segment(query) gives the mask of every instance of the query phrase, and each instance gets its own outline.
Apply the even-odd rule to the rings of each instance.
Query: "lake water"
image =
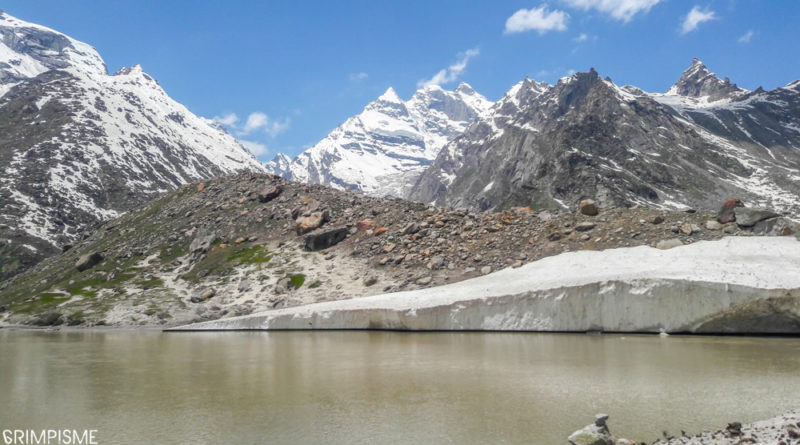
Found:
[[[256,444],[495,443],[566,444],[568,434],[592,421],[596,412],[610,413],[609,426],[616,435],[638,440],[655,440],[665,429],[673,433],[723,427],[729,421],[749,422],[800,408],[800,338],[772,338],[490,333],[283,332],[180,333],[83,331],[77,332],[0,331],[0,429],[96,429],[100,444]]]

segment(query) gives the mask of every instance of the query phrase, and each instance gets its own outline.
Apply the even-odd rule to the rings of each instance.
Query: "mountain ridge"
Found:
[[[110,76],[101,57],[92,47],[48,28],[0,13],[0,162],[0,279],[7,277],[57,251],[64,245],[77,240],[83,231],[187,182],[244,169],[263,171],[261,164],[232,137],[209,120],[197,116],[168,96],[161,86],[138,65],[122,69]]]
[[[490,111],[444,147],[437,158],[413,186],[409,198],[440,205],[482,209],[499,209],[518,205],[548,208],[573,208],[582,198],[595,198],[604,206],[650,206],[658,208],[700,207],[709,209],[733,195],[755,204],[789,211],[797,210],[799,170],[800,124],[797,119],[800,95],[788,87],[750,92],[712,74],[697,58],[666,93],[649,93],[632,86],[618,87],[609,78],[602,79],[594,69],[562,79],[555,85],[542,85],[522,101],[513,100],[527,81],[515,85]]]

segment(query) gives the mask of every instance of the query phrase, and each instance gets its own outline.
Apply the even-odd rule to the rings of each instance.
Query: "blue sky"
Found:
[[[527,76],[552,83],[569,73],[593,67],[619,84],[634,84],[648,91],[665,91],[696,56],[713,71],[746,88],[776,88],[800,77],[800,0],[570,0],[487,2],[467,1],[290,1],[278,2],[234,1],[178,1],[2,0],[0,8],[16,17],[49,26],[96,47],[112,71],[139,63],[176,99],[200,116],[226,118],[230,131],[267,161],[279,150],[293,156],[316,142],[391,86],[407,100],[422,82],[433,80],[451,89],[464,80],[492,101],[497,99],[510,87]]]

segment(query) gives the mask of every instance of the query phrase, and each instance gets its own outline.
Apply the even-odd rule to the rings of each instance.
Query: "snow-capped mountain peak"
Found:
[[[264,167],[230,135],[206,119],[195,115],[168,95],[154,78],[145,73],[138,64],[109,75],[101,57],[91,46],[53,30],[0,13],[0,112],[4,117],[0,123],[0,237],[10,248],[0,251],[0,264],[29,265],[58,249],[62,243],[76,239],[82,231],[188,182],[242,170],[263,171]],[[2,268],[0,280],[15,270]]]
[[[403,102],[392,87],[390,87],[377,99],[377,102],[402,103]]]
[[[705,64],[695,57],[692,63],[682,74],[678,81],[667,91],[666,95],[675,95],[693,97],[707,97],[712,101],[730,97],[747,91],[730,82],[728,78],[721,79],[713,73],[709,71]]]
[[[350,118],[313,147],[299,155],[286,169],[282,169],[280,159],[275,159],[266,165],[267,169],[285,177],[305,182],[319,183],[339,188],[350,188],[377,195],[405,196],[414,179],[436,156],[448,139],[462,133],[471,122],[493,104],[476,92],[465,82],[453,91],[448,91],[435,84],[420,88],[408,101],[403,101],[391,87],[376,100],[368,104],[360,114]]]
[[[18,19],[0,10],[0,83],[5,87],[0,94],[8,90],[9,86],[52,69],[60,69],[71,67],[90,74],[101,75],[107,74],[107,68],[102,58],[92,46],[74,39],[50,28]]]

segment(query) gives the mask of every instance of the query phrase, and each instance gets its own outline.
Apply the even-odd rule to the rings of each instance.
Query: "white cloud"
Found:
[[[260,112],[254,112],[249,115],[242,131],[245,135],[255,130],[264,127],[268,125],[269,120],[268,116],[264,113]]]
[[[261,156],[266,154],[269,152],[268,148],[264,144],[253,141],[244,140],[239,140],[237,141],[251,153],[255,156]]]
[[[506,21],[504,33],[508,34],[535,30],[541,35],[551,31],[563,31],[567,29],[566,23],[569,17],[568,13],[558,10],[548,11],[547,5],[543,5],[538,8],[524,9],[520,9],[510,16]]]
[[[654,6],[663,0],[562,0],[570,7],[587,11],[593,9],[608,15],[617,20],[628,22],[639,12],[647,13]]]
[[[286,117],[281,121],[271,119],[266,113],[260,112],[254,112],[247,116],[247,120],[242,125],[238,116],[234,113],[227,113],[222,116],[214,116],[213,120],[218,123],[223,125],[237,136],[247,136],[257,131],[263,132],[271,137],[274,137],[290,128],[291,121],[290,117]]]
[[[574,39],[574,41],[579,43],[588,40],[588,35],[584,33],[581,33],[579,36]]]
[[[714,11],[707,9],[703,12],[699,6],[694,6],[686,16],[681,26],[681,34],[685,34],[695,30],[700,24],[717,18]]]
[[[569,76],[573,76],[577,71],[574,69],[568,69],[566,73],[568,77]]]
[[[479,50],[476,48],[472,48],[459,55],[460,59],[455,63],[446,68],[439,71],[431,79],[423,79],[417,82],[417,87],[420,88],[429,85],[441,85],[455,81],[462,73],[471,59],[479,54]]]
[[[739,43],[749,43],[754,35],[755,34],[753,30],[748,30],[745,34],[741,36],[738,40]]]
[[[285,131],[289,128],[291,121],[290,117],[286,117],[283,121],[270,121],[264,130],[269,136],[274,137],[279,134]]]
[[[244,136],[248,135],[257,130],[260,130],[272,137],[273,137],[285,131],[289,128],[291,121],[289,117],[287,117],[282,121],[277,121],[270,119],[268,115],[262,112],[253,112],[248,117],[243,127],[232,126],[236,131],[237,135]]]
[[[368,74],[364,72],[360,72],[358,73],[354,73],[350,74],[349,78],[351,82],[359,82],[367,78],[368,78]]]
[[[216,122],[226,126],[234,126],[239,119],[235,113],[228,113],[221,117],[215,115],[212,119]]]

